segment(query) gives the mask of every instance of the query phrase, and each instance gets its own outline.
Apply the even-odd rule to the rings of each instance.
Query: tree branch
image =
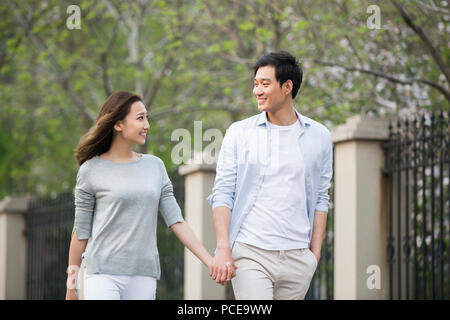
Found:
[[[118,22],[117,22],[114,27],[112,34],[112,35],[105,50],[101,55],[100,59],[101,61],[102,75],[103,85],[105,92],[107,96],[111,95],[113,90],[112,87],[108,74],[109,65],[108,64],[107,57],[109,52],[110,52],[117,35],[118,26]]]
[[[218,20],[217,13],[213,9],[211,5],[206,0],[205,5],[205,9],[207,13],[211,20],[218,29],[229,36],[235,41],[237,45],[240,52],[245,56],[250,56],[250,50],[245,46],[244,42],[239,34],[238,29],[236,25],[236,19],[238,12],[240,2],[236,0],[233,4],[233,11],[232,18],[227,26],[220,25],[217,21]]]
[[[23,25],[27,36],[35,45],[40,51],[48,52],[49,59],[52,64],[56,78],[57,78],[59,83],[66,92],[72,99],[79,110],[86,120],[91,123],[95,121],[96,118],[92,111],[87,108],[84,103],[77,94],[73,91],[69,82],[69,77],[65,75],[64,71],[54,56],[49,50],[44,42],[38,35],[31,32],[32,26],[27,18],[19,14],[19,9],[13,0],[11,3],[14,7],[15,14],[15,18],[19,23]]]
[[[418,3],[420,5],[424,7],[425,9],[446,14],[450,13],[450,10],[447,9],[442,7],[437,7],[433,0],[430,0],[431,6],[428,5],[422,1],[419,0]]]
[[[424,30],[415,24],[412,19],[401,6],[396,0],[391,0],[396,8],[400,13],[402,17],[405,22],[421,39],[437,64],[444,75],[449,85],[450,85],[450,70],[437,50],[433,45]]]
[[[348,35],[345,35],[346,40],[349,42],[350,47],[352,50],[354,54],[357,58],[360,65],[361,66],[363,66],[363,62],[358,52],[354,46],[353,43]]]
[[[159,89],[162,79],[163,79],[167,69],[171,67],[175,60],[175,51],[171,50],[166,53],[166,58],[161,68],[158,73],[153,79],[149,85],[147,89],[143,98],[144,99],[144,103],[148,109],[151,107],[156,97],[157,92]],[[179,24],[177,30],[175,32],[176,36],[172,41],[182,40],[190,33],[198,21],[194,15],[192,24],[189,24],[182,20],[182,18],[179,14],[178,19]],[[162,42],[166,45],[165,41]]]
[[[378,77],[383,78],[392,82],[404,85],[411,84],[415,82],[423,83],[436,89],[440,91],[445,97],[450,102],[450,92],[441,86],[431,81],[421,78],[413,78],[405,80],[402,80],[390,75],[385,74],[380,72],[361,68],[355,67],[350,67],[335,63],[327,62],[318,60],[314,60],[315,63],[321,65],[334,67],[338,67],[350,72],[360,72],[368,74],[374,76]]]
[[[148,88],[145,94],[144,99],[144,103],[148,109],[150,108],[156,96],[156,92],[158,91],[160,84],[164,76],[165,72],[169,67],[173,61],[173,58],[171,54],[168,54],[164,63],[162,67],[159,72],[153,80],[151,84]]]
[[[118,20],[121,21],[128,30],[130,33],[131,29],[131,24],[130,20],[125,19],[125,18],[121,13],[114,5],[111,1],[107,0],[103,0],[106,6],[113,15],[117,21]]]

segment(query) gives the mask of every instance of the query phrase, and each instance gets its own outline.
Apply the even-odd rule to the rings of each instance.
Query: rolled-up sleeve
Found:
[[[164,163],[160,160],[162,173],[162,182],[161,193],[159,203],[159,209],[166,224],[169,227],[175,223],[180,222],[184,222],[181,210],[177,202],[173,193],[173,187],[169,177],[168,176]]]
[[[82,165],[79,169],[77,174],[75,190],[74,191],[75,211],[74,226],[72,232],[72,236],[76,229],[78,240],[89,239],[91,235],[92,225],[92,220],[96,201],[94,192],[93,192],[89,183],[87,168]]]
[[[237,164],[236,128],[234,122],[227,130],[222,143],[216,167],[216,175],[212,192],[207,198],[208,201],[213,209],[220,206],[224,206],[232,210],[234,202],[236,186]]]
[[[331,180],[333,173],[333,146],[330,132],[328,130],[324,138],[325,139],[321,170],[319,182],[317,200],[315,210],[317,211],[328,212],[329,204],[329,189],[331,184]]]

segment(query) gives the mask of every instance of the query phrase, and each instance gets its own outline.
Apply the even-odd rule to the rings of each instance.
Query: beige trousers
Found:
[[[232,280],[232,286],[236,300],[303,300],[308,290],[312,278],[317,266],[317,259],[310,249],[280,250],[265,250],[243,243],[235,242],[232,251],[232,256],[237,268],[236,275]]]

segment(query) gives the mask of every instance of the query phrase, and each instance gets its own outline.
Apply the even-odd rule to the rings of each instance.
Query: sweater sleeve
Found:
[[[162,180],[161,193],[159,203],[159,209],[167,226],[169,227],[177,222],[184,222],[180,207],[177,202],[173,193],[173,187],[168,175],[164,164],[161,159],[160,161],[162,173]]]
[[[92,221],[95,205],[96,200],[95,195],[92,190],[88,180],[89,172],[86,163],[80,166],[78,173],[77,172],[76,184],[74,192],[75,204],[75,213],[74,226],[72,232],[72,236],[75,230],[77,231],[77,235],[79,240],[85,239],[89,239],[91,235],[92,225]]]

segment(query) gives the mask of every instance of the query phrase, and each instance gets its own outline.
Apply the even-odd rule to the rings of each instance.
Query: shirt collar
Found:
[[[296,113],[299,120],[300,124],[305,129],[307,124],[308,126],[311,124],[308,118],[307,118],[302,115],[294,108],[294,110]],[[268,120],[266,111],[262,112],[261,112],[258,119],[257,124],[258,125],[264,124],[267,125]]]

